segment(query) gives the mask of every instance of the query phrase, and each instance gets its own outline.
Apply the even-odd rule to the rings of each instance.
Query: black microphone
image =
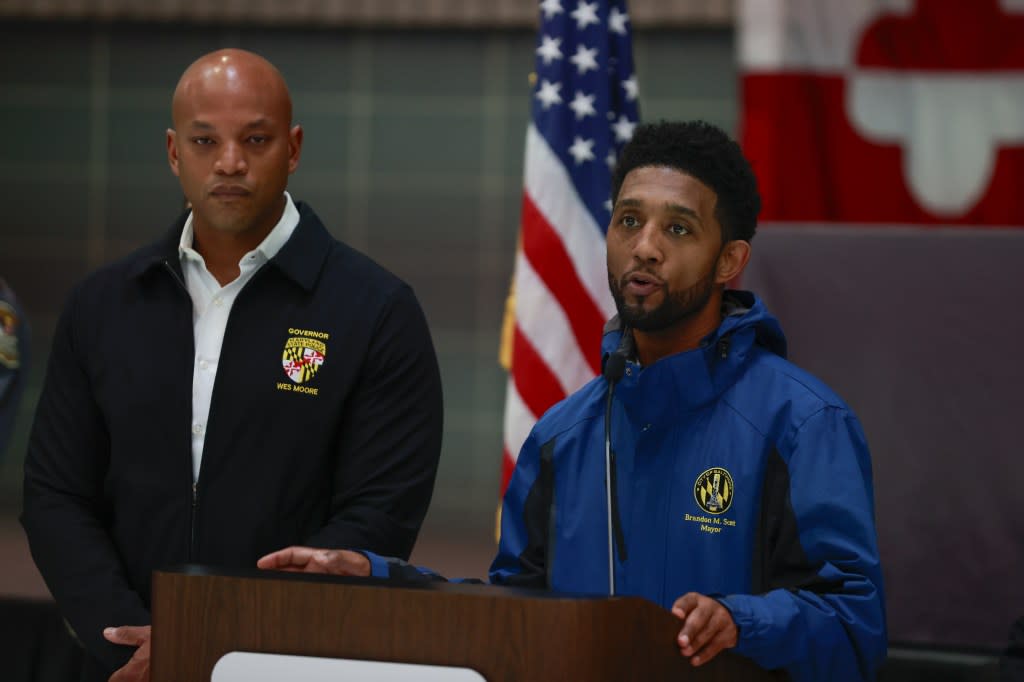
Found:
[[[627,557],[623,532],[617,506],[614,453],[611,448],[611,411],[614,392],[616,384],[623,376],[628,358],[633,354],[634,345],[631,330],[624,326],[618,348],[606,358],[602,374],[608,383],[608,389],[605,414],[605,439],[606,491],[608,546],[609,596],[615,596],[615,575],[614,548],[617,544],[620,558],[625,561]]]
[[[605,379],[609,382],[610,388],[614,388],[614,384],[618,382],[624,373],[625,367],[628,360],[635,352],[635,346],[631,328],[623,326],[622,331],[622,335],[618,346],[615,351],[608,355],[602,373]]]

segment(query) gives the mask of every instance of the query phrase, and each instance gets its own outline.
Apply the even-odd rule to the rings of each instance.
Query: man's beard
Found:
[[[641,298],[639,305],[626,304],[622,290],[624,280],[616,281],[610,272],[608,276],[610,290],[616,306],[620,321],[624,325],[643,332],[658,332],[666,330],[687,319],[694,317],[706,307],[713,291],[715,267],[712,267],[707,274],[687,289],[675,292],[663,288],[665,295],[661,304],[649,311],[643,310]]]

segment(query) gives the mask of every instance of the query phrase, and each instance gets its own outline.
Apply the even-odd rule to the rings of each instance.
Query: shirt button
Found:
[[[203,432],[203,425],[198,423],[193,425],[192,430],[193,434],[197,435],[201,435]]]
[[[222,306],[223,300],[219,297],[217,297],[213,299],[213,301],[214,305],[218,307]]]
[[[207,370],[209,366],[208,362],[204,360],[200,361],[199,366],[201,370]]]

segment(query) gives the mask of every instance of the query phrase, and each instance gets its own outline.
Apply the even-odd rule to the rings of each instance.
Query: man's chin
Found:
[[[202,221],[209,231],[225,234],[234,234],[244,232],[247,230],[252,221],[250,216],[231,211],[217,210],[219,211],[209,212],[202,216]]]
[[[696,311],[692,309],[678,310],[661,306],[646,308],[642,306],[623,306],[619,311],[620,320],[627,326],[636,331],[654,334],[671,330],[684,320],[692,317]]]
[[[620,320],[624,325],[636,330],[645,331],[652,321],[652,311],[646,310],[641,306],[621,306],[618,311]]]

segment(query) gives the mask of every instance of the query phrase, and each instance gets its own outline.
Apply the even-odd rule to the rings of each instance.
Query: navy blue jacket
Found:
[[[875,527],[869,452],[858,420],[830,388],[784,359],[786,343],[777,322],[751,293],[729,291],[730,313],[698,349],[666,357],[646,368],[630,362],[615,392],[612,414],[612,448],[616,456],[616,497],[621,545],[616,558],[616,593],[642,596],[667,608],[690,590],[717,597],[729,609],[740,631],[736,651],[768,669],[785,668],[794,680],[872,680],[886,652],[884,602]],[[608,593],[604,444],[604,416],[608,384],[600,376],[548,411],[536,425],[521,450],[503,505],[500,548],[490,572],[491,582],[575,592]],[[606,354],[617,349],[622,332],[612,331],[602,340]]]
[[[300,223],[282,249],[254,275],[237,297],[228,319],[214,387],[200,473],[193,491],[191,465],[191,399],[194,356],[192,304],[183,282],[177,249],[184,215],[165,239],[93,274],[72,293],[58,325],[26,459],[23,522],[34,558],[57,603],[90,654],[109,672],[122,665],[132,651],[103,641],[103,626],[149,624],[151,570],[185,562],[252,568],[260,555],[294,544],[336,547],[365,546],[387,554],[408,557],[431,497],[441,443],[442,401],[438,366],[424,315],[410,287],[369,259],[331,237],[310,208],[299,203]],[[309,345],[317,348],[324,362],[300,384],[285,374],[284,362]]]

